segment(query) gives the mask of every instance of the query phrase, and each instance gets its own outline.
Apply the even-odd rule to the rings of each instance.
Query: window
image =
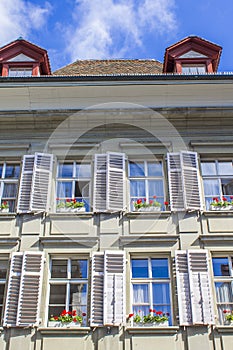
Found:
[[[205,74],[206,72],[206,66],[203,64],[198,65],[194,64],[192,65],[182,65],[182,73],[185,74]]]
[[[210,207],[210,204],[214,198],[222,199],[222,197],[226,197],[227,201],[231,201],[231,196],[233,196],[233,166],[232,161],[222,161],[214,160],[212,161],[202,161],[201,166],[202,174],[203,178],[205,199],[206,207],[207,211]]]
[[[86,211],[90,211],[90,191],[91,169],[91,164],[89,163],[77,162],[73,162],[61,163],[58,165],[57,184],[57,202],[65,202],[74,199],[80,202],[84,202]]]
[[[161,204],[161,210],[165,210],[164,201],[164,177],[163,166],[161,161],[156,162],[154,161],[130,161],[129,164],[130,191],[131,210],[134,210],[134,202],[136,202],[139,198],[148,203],[155,200]]]
[[[214,279],[217,305],[219,318],[219,321],[222,325],[224,322],[224,310],[233,310],[233,256],[223,256],[221,257],[215,257],[212,259],[213,267]]]
[[[26,68],[9,68],[8,76],[11,77],[27,77],[32,76],[32,68],[28,68],[24,67]]]
[[[74,257],[66,259],[55,258],[51,260],[50,294],[49,301],[49,317],[54,316],[58,316],[64,309],[68,311],[76,311],[78,315],[82,315],[87,314],[88,277],[88,259],[79,259]],[[83,317],[83,325],[86,325],[86,317]]]
[[[9,163],[3,163],[1,164],[0,165],[0,193],[1,203],[2,205],[5,201],[9,206],[9,211],[14,213],[15,209],[16,198],[17,194],[18,182],[20,171],[20,166],[19,164]]]
[[[8,260],[0,260],[0,316],[1,318],[3,305],[4,299],[4,293],[6,281],[7,270],[8,266]]]
[[[161,311],[170,315],[169,320],[169,324],[171,324],[171,313],[170,290],[170,281],[169,262],[168,258],[155,258],[152,257],[148,258],[136,258],[131,260],[132,282],[132,306],[134,314],[138,314],[142,317],[149,314],[150,309],[158,311]]]

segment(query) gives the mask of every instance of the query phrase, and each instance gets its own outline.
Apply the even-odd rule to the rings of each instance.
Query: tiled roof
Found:
[[[78,60],[73,63],[68,65],[53,72],[53,75],[68,76],[85,76],[116,75],[137,75],[154,74],[158,74],[162,73],[163,64],[155,60],[149,59],[148,60],[144,59],[112,59],[110,60]]]

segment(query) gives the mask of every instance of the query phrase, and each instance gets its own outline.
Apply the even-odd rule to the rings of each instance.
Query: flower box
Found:
[[[233,206],[232,205],[224,206],[220,207],[222,206],[218,206],[210,205],[210,210],[213,211],[228,211],[233,209]]]
[[[59,328],[57,327],[61,328],[60,327],[66,328],[75,327],[81,327],[81,324],[78,322],[69,322],[53,321],[48,321],[48,327],[54,327]]]
[[[133,325],[135,327],[167,327],[169,326],[169,322],[167,321],[163,321],[165,322],[152,322],[154,323],[149,322],[145,323],[141,322],[134,322]]]
[[[2,208],[1,210],[0,208],[0,212],[3,213],[9,213],[9,208]]]
[[[76,208],[57,208],[57,212],[64,213],[73,213],[84,212],[86,211],[85,207],[80,207]]]
[[[142,212],[159,212],[161,211],[161,207],[156,207],[150,206],[152,207],[143,207],[135,210],[135,211]]]

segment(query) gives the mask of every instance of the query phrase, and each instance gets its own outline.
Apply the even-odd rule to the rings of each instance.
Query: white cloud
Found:
[[[49,2],[45,2],[44,6],[40,6],[36,5],[29,1],[23,0],[1,0],[0,23],[0,44],[1,46],[7,43],[16,39],[21,35],[26,39],[29,35],[33,29],[38,29],[42,27],[46,21],[52,7]]]
[[[143,40],[147,33],[156,33],[153,35],[158,35],[171,32],[176,28],[176,20],[173,11],[174,0],[105,0],[104,2],[101,0],[76,0],[76,6],[74,12],[73,24],[66,30],[66,36],[69,40],[67,47],[67,51],[70,55],[72,60],[92,58],[98,58],[100,59],[114,57],[124,57],[126,53],[130,57],[130,50],[135,47],[142,46]]]

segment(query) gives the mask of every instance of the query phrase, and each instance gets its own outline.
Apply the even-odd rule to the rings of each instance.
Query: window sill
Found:
[[[214,211],[210,210],[212,211],[204,211],[203,214],[204,216],[209,217],[213,217],[217,215],[218,216],[230,216],[228,215],[232,216],[233,214],[233,210],[225,211],[227,210],[215,210],[217,211],[213,210]]]
[[[87,334],[90,332],[91,328],[89,327],[69,327],[71,328],[63,327],[65,328],[59,327],[39,327],[38,330],[41,334],[59,334],[74,333],[83,334]]]
[[[54,213],[49,213],[49,216],[52,218],[66,217],[78,217],[76,216],[85,217],[91,217],[95,214],[92,212],[56,212]]]
[[[143,326],[145,327],[127,327],[126,329],[129,334],[147,334],[151,333],[162,334],[175,334],[178,332],[179,328],[178,326],[159,327],[147,327]]]
[[[132,211],[134,212],[130,212],[126,213],[126,216],[130,218],[132,218],[140,216],[147,216],[145,217],[152,216],[157,216],[166,218],[170,216],[171,215],[171,211],[150,211],[146,212],[145,210],[145,212],[141,211]]]
[[[232,335],[233,331],[233,326],[229,325],[220,325],[216,326],[216,331],[217,329],[218,333],[231,333]]]

